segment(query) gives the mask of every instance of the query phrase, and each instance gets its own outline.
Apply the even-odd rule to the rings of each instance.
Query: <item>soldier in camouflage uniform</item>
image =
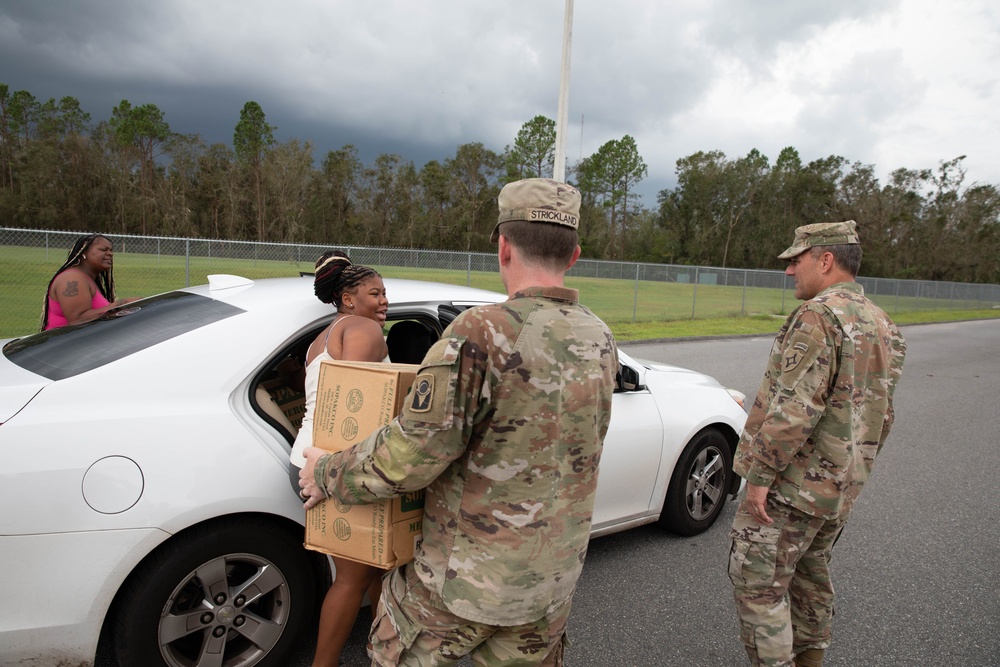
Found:
[[[797,298],[805,300],[788,318],[775,338],[764,379],[739,443],[733,469],[747,481],[747,491],[732,525],[729,570],[740,620],[741,636],[752,665],[818,667],[830,642],[834,593],[828,567],[832,549],[888,435],[894,417],[892,398],[902,371],[906,343],[891,318],[864,296],[863,288],[854,280],[860,265],[861,251],[855,221],[799,226],[792,246],[778,257],[790,261],[785,274],[795,277]]]
[[[577,291],[563,286],[564,273],[579,257],[577,230],[580,196],[575,188],[547,179],[528,179],[506,185],[499,194],[499,221],[491,239],[498,242],[499,269],[509,296],[507,302],[470,309],[459,315],[427,354],[399,418],[350,450],[333,454],[309,449],[301,485],[311,497],[306,506],[332,495],[349,504],[365,503],[426,487],[423,535],[412,562],[388,573],[371,636],[377,666],[448,665],[470,653],[478,666],[562,665],[566,621],[588,543],[602,442],[608,428],[617,363],[616,346],[607,325],[579,303]]]

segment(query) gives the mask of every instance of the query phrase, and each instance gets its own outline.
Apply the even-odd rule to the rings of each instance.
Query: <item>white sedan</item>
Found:
[[[93,664],[99,649],[122,665],[219,666],[279,665],[317,621],[317,604],[332,575],[329,559],[302,548],[304,512],[287,476],[289,453],[302,401],[289,378],[300,368],[308,344],[334,313],[314,297],[310,277],[253,281],[233,276],[210,276],[211,284],[167,293],[129,304],[100,320],[4,342],[0,371],[0,563],[4,580],[0,610],[0,665]],[[621,380],[602,457],[593,528],[597,536],[656,521],[678,534],[692,535],[708,529],[739,485],[731,470],[733,449],[745,420],[742,395],[701,374],[677,368],[644,366],[621,353]],[[450,285],[386,279],[391,304],[388,341],[391,359],[412,362],[426,347],[411,348],[418,337],[404,334],[412,326],[436,338],[461,309],[506,299],[502,294]]]

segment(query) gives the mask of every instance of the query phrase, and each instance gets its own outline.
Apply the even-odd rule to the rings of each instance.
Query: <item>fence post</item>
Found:
[[[472,258],[472,254],[470,251],[467,255],[467,286],[471,288],[471,272]]]
[[[744,270],[743,288],[742,293],[741,315],[746,316],[746,299],[748,276],[748,271]]]
[[[637,318],[637,306],[639,286],[639,271],[640,267],[639,263],[636,263],[635,281],[634,292],[633,315],[632,322],[636,322]]]
[[[185,239],[185,286],[190,288],[190,239]]]
[[[694,319],[696,314],[696,309],[697,295],[699,272],[700,267],[696,266],[694,275],[693,288],[692,309],[691,318]]]

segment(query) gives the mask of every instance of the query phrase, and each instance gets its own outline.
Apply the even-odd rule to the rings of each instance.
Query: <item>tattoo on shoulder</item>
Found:
[[[77,281],[71,280],[66,283],[63,293],[63,296],[70,297],[77,296],[79,293],[79,286]]]

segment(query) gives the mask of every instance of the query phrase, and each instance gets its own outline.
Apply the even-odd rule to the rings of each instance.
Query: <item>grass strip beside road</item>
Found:
[[[743,317],[728,317],[656,322],[620,323],[609,324],[618,342],[632,342],[646,340],[657,340],[755,335],[774,335],[784,321],[785,316],[755,315]],[[1000,309],[980,310],[940,310],[898,313],[890,316],[900,326],[946,322],[1000,318]]]

